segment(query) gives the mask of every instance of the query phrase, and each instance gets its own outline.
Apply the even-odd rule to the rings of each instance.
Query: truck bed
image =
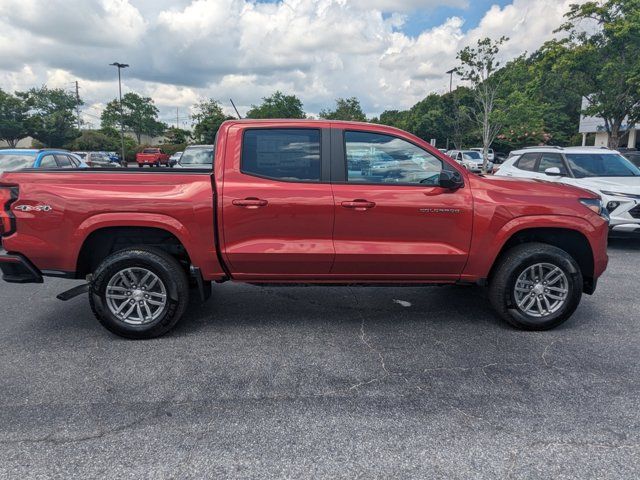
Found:
[[[0,176],[0,184],[20,185],[20,205],[48,207],[46,212],[13,211],[20,227],[17,233],[3,240],[3,248],[11,253],[13,245],[19,245],[20,253],[30,259],[36,267],[51,275],[67,276],[77,271],[77,263],[84,239],[101,229],[122,225],[144,228],[154,228],[160,224],[181,241],[191,257],[191,261],[199,267],[206,278],[214,279],[225,275],[217,260],[214,238],[214,219],[212,213],[214,198],[210,172],[194,170],[163,170],[93,169],[85,171],[49,170],[26,170],[6,173]]]

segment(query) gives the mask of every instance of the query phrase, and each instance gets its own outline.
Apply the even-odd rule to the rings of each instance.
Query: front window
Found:
[[[568,153],[566,157],[573,173],[576,178],[595,177],[625,177],[640,176],[640,169],[619,154],[609,153]]]
[[[349,132],[345,133],[345,140],[347,163],[347,181],[357,183],[389,183],[437,185],[443,166],[442,161],[426,151],[404,140],[388,135],[364,132]]]
[[[474,151],[470,151],[468,152],[464,152],[463,155],[463,159],[466,160],[474,160],[472,161],[482,160],[482,155],[478,152]]]
[[[185,150],[181,157],[177,156],[180,158],[180,164],[183,166],[213,166],[213,150],[210,146],[205,148],[194,148]]]
[[[26,154],[4,153],[0,153],[0,172],[18,170],[24,168],[29,168],[33,166],[34,159],[34,155]]]

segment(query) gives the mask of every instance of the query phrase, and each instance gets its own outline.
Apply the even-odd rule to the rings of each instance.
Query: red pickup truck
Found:
[[[136,161],[139,168],[143,168],[146,164],[151,167],[156,166],[156,167],[165,166],[169,166],[170,155],[166,154],[159,148],[144,148],[143,151],[136,154]]]
[[[60,295],[65,300],[85,290],[97,319],[112,332],[132,339],[159,336],[171,329],[184,313],[191,293],[207,299],[213,282],[235,281],[256,284],[426,285],[471,284],[488,285],[489,298],[499,316],[517,327],[533,330],[551,329],[573,315],[583,293],[592,294],[607,264],[607,213],[597,195],[578,188],[539,181],[473,175],[418,137],[387,126],[350,122],[295,120],[239,121],[224,122],[217,136],[213,171],[156,169],[152,171],[95,169],[85,170],[24,170],[0,175],[2,247],[0,262],[4,280],[11,282],[42,282],[45,275],[87,280],[87,284]]]

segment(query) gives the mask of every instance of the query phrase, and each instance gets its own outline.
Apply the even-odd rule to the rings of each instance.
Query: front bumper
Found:
[[[43,283],[43,278],[41,273],[25,256],[18,254],[9,254],[4,249],[0,249],[0,269],[2,272],[2,279],[7,282],[12,283]]]

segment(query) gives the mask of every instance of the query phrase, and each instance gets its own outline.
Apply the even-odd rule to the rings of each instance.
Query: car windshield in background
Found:
[[[568,153],[566,157],[573,172],[576,178],[595,177],[621,177],[640,176],[640,170],[628,160],[619,154],[605,153],[583,153]]]
[[[463,158],[466,160],[481,160],[482,158],[481,154],[478,152],[472,151],[468,151],[470,152],[463,152]]]
[[[159,153],[159,150],[154,148],[150,148],[152,149],[144,149],[142,153],[147,154],[154,154]]]
[[[26,154],[22,154],[8,153],[6,154],[0,153],[0,172],[18,170],[24,168],[29,168],[33,166],[34,159],[34,155]]]
[[[213,166],[213,149],[209,147],[210,148],[197,148],[189,149],[185,150],[180,159],[180,164],[183,166]]]

